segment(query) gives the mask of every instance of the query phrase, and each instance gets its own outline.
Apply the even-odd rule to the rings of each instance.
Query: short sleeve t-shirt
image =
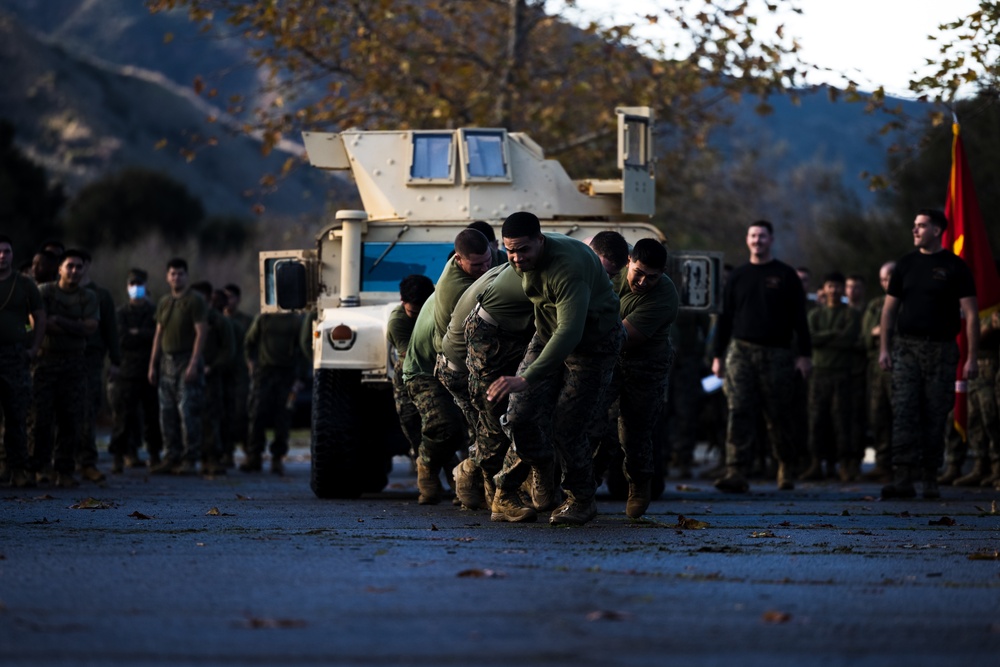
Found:
[[[13,271],[10,277],[0,282],[0,345],[6,346],[24,343],[29,320],[28,315],[44,308],[38,287],[29,279]]]
[[[668,357],[670,348],[670,329],[677,316],[679,303],[679,298],[673,282],[665,275],[649,290],[642,294],[633,294],[628,284],[627,271],[622,271],[613,283],[620,300],[620,316],[647,338],[642,344],[627,348],[624,355],[630,360],[662,360]]]
[[[45,308],[47,317],[57,316],[76,321],[87,320],[100,321],[99,301],[96,294],[89,289],[78,287],[72,290],[62,290],[56,281],[42,284],[39,289]],[[53,328],[47,327],[42,347],[47,352],[66,352],[85,351],[88,337],[64,333],[57,333]]]
[[[207,305],[204,299],[200,294],[189,290],[179,297],[167,295],[160,299],[156,313],[157,324],[161,326],[161,343],[162,351],[168,354],[189,353],[193,351],[196,336],[195,323],[207,322]]]
[[[887,290],[888,294],[900,300],[897,328],[898,335],[926,338],[939,341],[945,341],[955,338],[961,330],[960,299],[976,295],[974,279],[966,263],[950,251],[944,250],[928,254],[917,251],[909,253],[898,261]]]

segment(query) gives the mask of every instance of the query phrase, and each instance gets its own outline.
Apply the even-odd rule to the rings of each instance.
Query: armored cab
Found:
[[[462,128],[449,130],[353,131],[303,134],[310,162],[318,168],[349,171],[357,185],[364,210],[342,210],[317,234],[315,249],[260,253],[262,312],[302,308],[315,313],[312,346],[314,376],[311,443],[313,491],[320,497],[351,497],[385,488],[392,455],[406,451],[394,411],[390,386],[394,352],[385,339],[389,313],[399,304],[399,281],[407,275],[420,272],[435,281],[445,266],[456,235],[472,221],[483,220],[497,226],[513,211],[530,210],[542,220],[543,230],[586,239],[603,230],[619,231],[630,243],[645,237],[664,238],[651,224],[633,221],[654,213],[655,183],[651,110],[646,107],[618,107],[618,163],[623,178],[615,180],[574,180],[527,135],[495,128]],[[703,299],[715,286],[692,284],[693,300]]]

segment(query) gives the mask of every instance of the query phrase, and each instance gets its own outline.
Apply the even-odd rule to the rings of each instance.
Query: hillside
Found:
[[[118,66],[91,59],[62,47],[58,41],[33,34],[11,18],[0,13],[0,67],[6,74],[0,116],[11,121],[17,130],[16,140],[25,152],[72,191],[103,174],[134,164],[169,173],[202,199],[209,213],[247,215],[260,203],[268,213],[290,215],[318,212],[329,190],[346,192],[346,183],[314,169],[297,169],[274,193],[262,193],[259,181],[264,173],[278,173],[289,154],[261,155],[257,142],[208,120],[213,111],[188,90],[158,73],[131,66]],[[218,138],[218,145],[205,145],[190,162],[181,150],[190,146],[191,137]]]
[[[0,35],[0,65],[16,75],[7,85],[0,116],[13,117],[21,142],[67,182],[81,182],[98,171],[130,163],[162,169],[191,185],[213,211],[246,209],[253,199],[242,194],[255,188],[261,173],[275,171],[286,156],[261,159],[252,140],[235,138],[203,152],[189,165],[177,152],[192,134],[219,136],[222,129],[204,121],[210,110],[189,89],[196,76],[224,73],[219,98],[253,91],[255,72],[246,66],[245,47],[238,39],[202,39],[183,11],[150,16],[139,0],[4,0],[3,8],[50,42],[46,44],[5,22]],[[812,162],[839,169],[845,185],[864,205],[875,201],[859,173],[883,171],[888,140],[877,133],[885,118],[863,114],[859,104],[831,103],[822,92],[804,96],[798,107],[783,97],[771,100],[775,112],[759,117],[750,101],[733,108],[734,124],[716,131],[710,141],[724,153],[736,153],[746,147],[766,148],[772,163],[784,172]],[[263,200],[268,210],[295,213],[318,209],[317,200],[335,179],[310,169],[299,169],[277,192]],[[163,137],[170,141],[167,150],[152,149]]]

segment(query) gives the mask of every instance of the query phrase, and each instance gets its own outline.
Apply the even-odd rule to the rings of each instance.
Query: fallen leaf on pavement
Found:
[[[956,525],[956,521],[951,518],[943,515],[940,519],[936,520],[932,520],[928,521],[928,525],[952,526]]]
[[[236,499],[240,501],[252,500],[252,497],[247,496],[240,494],[236,494]]]
[[[586,620],[589,621],[609,620],[616,621],[621,621],[630,619],[633,615],[628,612],[609,610],[598,610],[590,612],[586,616]]]
[[[506,576],[506,575],[500,572],[489,569],[481,569],[476,568],[460,571],[457,575],[459,578],[502,578]]]
[[[217,507],[213,507],[205,513],[208,516],[219,516],[220,512],[218,508]]]
[[[106,502],[93,498],[87,498],[87,499],[80,501],[76,504],[70,506],[70,509],[108,509],[114,506],[114,504]]]
[[[709,523],[684,517],[683,515],[678,515],[678,523],[672,527],[688,530],[698,530],[707,528],[710,524]]]
[[[776,624],[785,623],[791,620],[791,614],[784,612],[773,610],[767,610],[762,615],[762,621],[771,624]]]
[[[755,531],[749,536],[752,538],[773,538],[777,537],[772,531],[766,530],[764,531]]]
[[[680,484],[675,487],[677,491],[684,492],[697,492],[701,490],[697,487],[692,486],[684,484]]]
[[[994,551],[992,552],[979,552],[971,554],[968,557],[969,560],[1000,560],[1000,551]]]
[[[306,621],[299,619],[293,619],[248,617],[246,621],[247,628],[256,629],[283,629],[302,628],[307,626]]]
[[[127,516],[140,520],[149,520],[154,517],[143,514],[137,511],[135,511]]]

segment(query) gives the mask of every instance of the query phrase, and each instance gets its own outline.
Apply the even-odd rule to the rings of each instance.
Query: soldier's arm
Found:
[[[884,370],[891,370],[892,365],[890,353],[891,347],[891,340],[895,325],[899,304],[899,300],[893,296],[887,294],[883,307],[880,323],[880,332],[881,330],[880,342],[879,365]]]
[[[53,315],[47,319],[47,325],[51,333],[67,335],[75,337],[88,337],[98,330],[98,319],[89,318],[74,320],[58,315]]]
[[[978,375],[978,353],[980,329],[979,324],[977,300],[975,296],[961,298],[960,303],[964,316],[968,348],[964,371],[965,379],[975,379]]]
[[[204,320],[194,324],[195,332],[195,339],[194,346],[189,363],[185,371],[185,381],[190,383],[195,381],[198,377],[201,371],[201,363],[208,334],[208,322]]]
[[[161,350],[162,325],[157,323],[154,333],[148,373],[148,379],[151,385],[157,385],[157,374],[159,358]]]
[[[31,316],[33,328],[33,335],[32,344],[29,350],[29,357],[36,358],[40,350],[47,326],[46,312],[44,307],[31,312]]]

